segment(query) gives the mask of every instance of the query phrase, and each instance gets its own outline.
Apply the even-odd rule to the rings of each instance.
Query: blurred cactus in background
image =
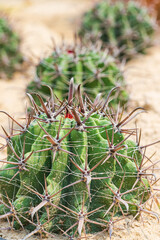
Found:
[[[80,36],[84,42],[92,41],[94,43],[100,39],[102,42],[103,46],[108,47],[113,54],[118,55],[120,59],[124,58],[128,60],[138,53],[144,53],[146,48],[151,45],[153,33],[154,33],[155,23],[154,19],[150,17],[146,7],[144,7],[137,2],[132,0],[128,1],[122,1],[118,0],[116,1],[106,0],[108,1],[103,1],[95,5],[92,9],[85,13],[82,19],[81,27],[79,33]]]
[[[0,16],[0,76],[2,77],[6,77],[10,78],[14,72],[18,69],[19,69],[20,63],[22,63],[23,59],[21,54],[19,50],[20,42],[20,40],[16,33],[14,32],[12,28],[9,24],[7,18],[3,17]]]

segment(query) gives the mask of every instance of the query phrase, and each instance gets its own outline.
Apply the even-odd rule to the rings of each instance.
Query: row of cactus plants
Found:
[[[7,218],[11,227],[18,228],[28,228],[32,231],[22,239],[24,240],[38,233],[51,235],[54,239],[55,233],[61,233],[71,239],[88,239],[86,234],[109,230],[110,238],[112,234],[113,223],[126,218],[130,214],[135,218],[143,213],[151,214],[159,220],[158,214],[151,210],[145,209],[145,204],[151,199],[157,203],[156,195],[154,193],[154,186],[157,181],[155,173],[153,173],[154,167],[159,161],[154,162],[146,156],[146,148],[151,145],[141,146],[137,128],[130,129],[125,126],[138,114],[145,110],[141,108],[136,108],[124,118],[118,109],[116,113],[108,107],[110,95],[118,88],[113,88],[105,100],[98,94],[94,101],[82,96],[79,84],[77,89],[77,93],[74,96],[74,84],[72,79],[69,87],[68,100],[56,100],[50,87],[48,87],[51,94],[46,104],[38,93],[36,95],[42,105],[37,105],[31,94],[28,94],[33,108],[32,116],[29,112],[26,117],[26,124],[23,126],[7,113],[3,112],[19,127],[18,132],[13,130],[9,133],[3,128],[6,143],[2,148],[7,147],[8,156],[6,160],[0,160],[5,165],[1,168],[0,175],[0,192],[1,194],[0,219]],[[137,140],[135,143],[131,138],[135,135]]]
[[[155,21],[150,17],[146,8],[141,6],[138,2],[130,1],[126,2],[120,1],[109,1],[103,1],[95,5],[90,11],[86,12],[82,19],[79,35],[84,41],[88,40],[94,42],[94,43],[100,38],[104,46],[111,50],[111,52],[119,55],[120,59],[124,58],[129,59],[133,57],[137,52],[145,52],[146,47],[150,46],[152,37],[155,29]],[[17,65],[22,62],[22,57],[19,51],[19,46],[20,40],[16,33],[13,31],[6,18],[2,16],[0,19],[0,29],[1,63],[1,71],[6,73],[9,78],[16,68]]]
[[[27,92],[37,91],[45,96],[49,95],[49,91],[44,85],[49,85],[54,91],[57,96],[62,99],[67,93],[68,86],[69,84],[68,79],[74,77],[76,85],[81,84],[81,90],[88,94],[91,99],[94,99],[99,92],[107,94],[113,87],[120,86],[122,87],[117,97],[117,92],[112,103],[115,107],[119,101],[121,105],[127,104],[128,96],[125,86],[124,74],[121,70],[116,57],[120,60],[124,59],[127,60],[133,57],[137,53],[144,52],[147,47],[151,45],[153,34],[156,26],[153,18],[151,18],[146,8],[141,6],[138,2],[130,1],[125,2],[117,0],[117,1],[109,1],[103,1],[97,4],[89,11],[84,14],[79,33],[81,40],[81,42],[75,41],[75,45],[71,46],[62,45],[61,47],[56,47],[50,56],[41,60],[36,67],[35,76],[34,80],[27,86]],[[100,48],[95,46],[97,41],[100,41]],[[91,45],[87,43],[91,41]]]
[[[144,146],[140,146],[140,139],[137,128],[129,129],[124,126],[145,109],[139,108],[135,109],[125,117],[119,109],[116,111],[111,107],[110,103],[116,107],[119,102],[123,106],[127,101],[128,97],[125,88],[124,77],[115,59],[109,55],[108,51],[100,50],[93,46],[88,48],[78,44],[73,47],[64,46],[60,48],[55,48],[53,54],[42,60],[37,66],[35,79],[27,88],[28,96],[32,104],[32,110],[26,113],[26,124],[22,125],[6,112],[1,111],[11,119],[12,125],[16,125],[20,128],[11,127],[9,134],[3,127],[4,135],[0,136],[6,140],[6,144],[2,145],[1,150],[7,148],[7,159],[0,160],[3,165],[0,171],[0,219],[7,219],[11,229],[26,228],[30,229],[30,233],[25,236],[23,240],[30,238],[33,234],[47,234],[54,238],[56,233],[61,233],[70,239],[88,239],[88,234],[108,230],[111,239],[113,224],[126,218],[129,214],[133,215],[133,220],[143,213],[151,214],[159,220],[159,215],[151,209],[144,208],[151,199],[159,206],[154,190],[154,186],[158,180],[154,172],[154,167],[160,161],[154,162],[146,156],[146,148],[155,143]],[[116,20],[113,27],[119,28],[119,34],[124,34],[121,27],[130,34],[125,43],[117,45],[116,41],[121,43],[122,37],[114,38],[114,49],[120,53],[120,60],[124,55],[126,59],[130,58],[130,54],[136,47],[136,53],[140,46],[147,46],[149,37],[153,32],[153,25],[145,10],[139,8],[132,1],[124,6],[119,0],[113,5],[108,1],[97,4],[94,11],[96,25],[99,33],[103,35],[98,25],[101,21],[106,24],[110,23],[110,18]],[[108,32],[115,37],[112,25]],[[140,18],[144,17],[143,24],[139,24],[137,29],[137,24],[143,22]],[[107,21],[108,11],[109,7],[110,17]],[[92,15],[92,11],[87,15],[87,19]],[[120,26],[116,25],[117,17],[119,22]],[[130,140],[136,135],[136,141]],[[74,77],[74,84],[73,79],[69,82],[70,77]],[[110,50],[113,45],[108,45]],[[101,19],[97,19],[101,14]],[[134,23],[132,27],[130,21]],[[68,100],[65,99],[68,94]],[[124,10],[122,15],[122,7]]]

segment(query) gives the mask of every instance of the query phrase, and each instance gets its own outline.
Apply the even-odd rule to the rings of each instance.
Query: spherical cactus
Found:
[[[3,148],[7,146],[8,150],[8,155],[7,160],[0,160],[3,163],[7,163],[1,168],[0,175],[0,192],[1,194],[0,219],[7,218],[13,223],[14,228],[23,227],[28,227],[31,231],[24,239],[24,240],[37,233],[44,234],[48,234],[54,237],[54,233],[60,232],[72,239],[78,235],[98,232],[109,228],[111,234],[112,225],[115,221],[123,219],[129,214],[136,216],[144,212],[152,215],[158,218],[157,214],[151,210],[145,209],[145,204],[153,195],[153,185],[156,180],[156,176],[152,171],[157,162],[153,163],[146,155],[145,150],[147,146],[139,146],[139,142],[134,142],[128,139],[138,133],[137,129],[128,129],[124,126],[135,116],[139,113],[145,111],[141,108],[134,109],[130,114],[123,118],[119,111],[116,114],[108,109],[109,95],[106,101],[100,99],[100,94],[98,94],[93,103],[90,99],[83,99],[80,90],[80,84],[77,89],[77,97],[74,99],[73,90],[74,92],[73,80],[71,80],[69,89],[68,100],[64,101],[55,100],[50,87],[51,96],[47,103],[44,103],[42,98],[37,94],[41,104],[39,107],[29,93],[28,95],[33,105],[34,114],[26,117],[26,124],[24,127],[8,114],[3,112],[9,116],[14,123],[20,125],[19,133],[11,131],[10,135],[4,129],[4,136],[6,143]],[[150,162],[148,167],[145,166],[146,161]]]
[[[112,88],[117,86],[121,86],[121,89],[119,93],[117,91],[114,97],[114,104],[121,103],[122,106],[127,102],[128,96],[125,87],[124,76],[118,65],[115,61],[113,57],[109,56],[107,51],[101,51],[97,48],[92,46],[88,48],[76,45],[75,47],[70,47],[65,46],[55,50],[52,55],[46,58],[41,60],[36,69],[36,75],[35,80],[28,85],[27,90],[29,92],[40,92],[44,96],[49,94],[48,88],[42,85],[47,84],[53,89],[56,96],[62,99],[67,95],[68,87],[69,83],[68,79],[74,76],[75,86],[76,87],[81,83],[81,91],[85,92],[93,100],[100,91],[104,97]]]
[[[118,54],[120,59],[124,58],[129,59],[133,57],[137,53],[144,53],[146,47],[150,46],[152,37],[154,32],[155,24],[154,20],[150,17],[146,7],[140,6],[139,2],[131,1],[114,1],[106,0],[108,1],[103,1],[94,6],[91,10],[85,13],[82,19],[82,22],[79,34],[82,39],[86,42],[89,40],[95,42],[100,38],[104,46],[109,48],[113,54]]]
[[[4,77],[5,76],[9,77],[10,78],[16,69],[17,70],[19,67],[20,63],[22,63],[22,56],[19,50],[20,42],[20,40],[16,33],[13,30],[9,24],[6,18],[2,17],[0,17],[0,76]]]

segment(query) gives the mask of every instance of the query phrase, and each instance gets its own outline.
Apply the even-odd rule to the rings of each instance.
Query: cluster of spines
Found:
[[[150,17],[148,11],[145,7],[140,5],[138,1],[136,2],[131,0],[126,2],[127,1],[111,1],[109,0],[98,3],[89,11],[85,13],[83,18],[79,35],[83,40],[84,42],[89,40],[95,43],[97,41],[100,39],[104,47],[108,47],[113,54],[118,55],[120,59],[129,59],[138,53],[144,53],[146,48],[151,45],[152,39],[156,24],[155,23],[154,18]]]
[[[74,238],[77,233],[82,240],[82,232],[87,240],[86,229],[86,225],[91,232],[108,229],[111,237],[113,224],[118,221],[122,220],[130,213],[136,217],[144,212],[153,215],[159,220],[159,215],[151,210],[145,209],[145,204],[151,199],[157,203],[156,195],[153,193],[155,184],[158,180],[152,170],[159,161],[155,162],[146,157],[145,149],[149,146],[140,146],[140,137],[138,140],[137,129],[127,129],[123,128],[128,122],[140,112],[145,111],[141,108],[135,109],[124,118],[120,112],[110,112],[108,107],[109,97],[105,101],[100,99],[100,95],[97,96],[93,103],[89,98],[84,101],[80,92],[80,87],[79,85],[76,100],[73,95],[74,89],[73,80],[71,80],[69,89],[68,100],[63,102],[59,100],[55,103],[51,88],[49,88],[51,96],[46,104],[38,93],[37,96],[42,104],[39,107],[29,93],[29,97],[33,105],[34,112],[32,116],[27,115],[24,127],[8,114],[3,111],[20,127],[20,133],[14,134],[12,130],[10,135],[3,129],[5,134],[6,144],[2,148],[8,147],[8,160],[0,160],[0,162],[8,164],[1,169],[0,186],[2,196],[0,209],[1,213],[0,219],[7,218],[11,227],[18,225],[22,227],[30,223],[34,229],[24,239],[24,240],[37,233],[45,233],[55,237],[51,231],[60,231],[67,236],[72,232]],[[137,144],[127,139],[132,135],[137,135]],[[149,166],[145,167],[146,162],[149,162]],[[121,133],[127,134],[125,138]],[[116,89],[112,89],[110,95]],[[17,154],[20,150],[21,154]],[[14,189],[12,184],[15,184]]]

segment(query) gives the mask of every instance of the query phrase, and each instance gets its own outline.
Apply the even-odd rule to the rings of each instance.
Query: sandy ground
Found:
[[[6,10],[6,12],[14,23],[15,28],[22,38],[22,44],[21,48],[27,60],[33,58],[35,62],[42,57],[49,53],[53,44],[53,38],[59,44],[63,36],[68,42],[73,42],[73,31],[76,31],[79,20],[81,14],[92,5],[94,1],[88,0],[83,0],[79,1],[73,0],[61,0],[57,1],[53,0],[7,0],[0,0],[0,9]],[[141,144],[144,145],[160,139],[160,54],[160,45],[158,45],[149,49],[147,55],[139,56],[127,64],[125,68],[125,74],[127,83],[127,87],[130,94],[130,100],[129,111],[138,106],[144,107],[147,111],[136,118],[137,124],[142,130],[142,140]],[[26,103],[25,89],[27,84],[34,76],[34,69],[32,66],[27,73],[28,74],[16,73],[12,80],[8,80],[0,79],[0,109],[8,112],[17,119],[23,116]],[[160,227],[154,218],[144,215],[145,224],[136,221],[131,228],[127,228],[122,225],[115,229],[112,239],[115,240],[122,239],[141,240],[145,239],[152,240],[156,240],[160,239]],[[8,240],[18,240],[25,236],[26,233],[22,231],[18,232],[0,230],[0,236]],[[155,152],[154,160],[160,160],[160,144],[151,147],[148,151],[148,156]],[[0,124],[7,128],[8,124],[7,118],[0,112]],[[108,234],[105,234],[93,237],[93,239],[109,239]],[[8,223],[2,222],[0,227],[6,227]],[[0,158],[4,157],[6,152],[2,152]],[[59,235],[54,240],[63,239]],[[128,125],[133,127],[135,121]],[[28,239],[39,239],[36,237],[32,237]],[[159,35],[157,35],[157,39],[159,42]]]

